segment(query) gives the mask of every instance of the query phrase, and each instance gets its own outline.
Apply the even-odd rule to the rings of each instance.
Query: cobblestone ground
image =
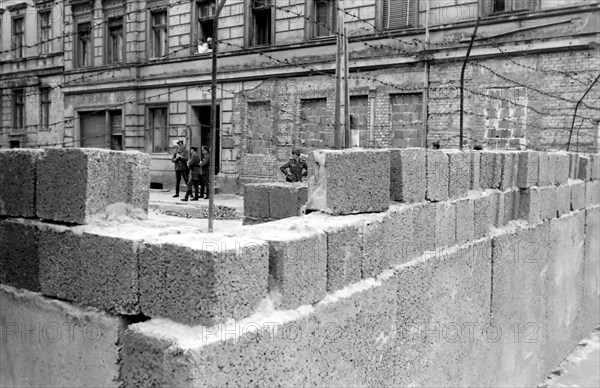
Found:
[[[595,388],[600,387],[600,327],[597,327],[589,336],[582,340],[566,359],[561,362],[556,369],[546,379],[542,384],[537,386],[541,388],[568,387],[584,387]]]

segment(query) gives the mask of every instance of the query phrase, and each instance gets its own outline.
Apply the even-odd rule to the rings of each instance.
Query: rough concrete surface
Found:
[[[547,333],[545,332],[546,324],[545,318],[547,309],[546,301],[548,264],[547,260],[549,239],[549,223],[523,228],[518,228],[511,233],[505,233],[493,238],[492,270],[493,272],[492,285],[491,315],[494,326],[495,341],[490,342],[491,375],[494,386],[517,387],[532,386],[543,378],[548,371],[543,361],[545,356],[543,352]]]
[[[457,218],[456,206],[455,202],[445,201],[435,204],[435,244],[436,248],[450,246],[456,244],[456,216]]]
[[[569,178],[570,164],[570,158],[568,154],[564,152],[557,152],[555,153],[550,153],[550,168],[554,167],[554,181],[556,186],[566,184]]]
[[[470,153],[456,150],[447,150],[446,153],[448,158],[449,174],[449,185],[448,183],[449,198],[454,199],[465,197],[470,189],[470,185],[471,169],[470,165],[471,161],[471,157]]]
[[[521,190],[520,194],[519,209],[518,218],[526,221],[531,224],[535,224],[542,221],[542,216],[541,212],[542,204],[541,205],[542,198],[542,190],[537,187],[533,187],[526,190]]]
[[[269,199],[269,215],[271,219],[279,219],[298,216],[299,207],[305,204],[298,204],[298,194],[299,184],[290,184],[281,183],[277,184],[272,184],[268,191]]]
[[[522,188],[529,188],[537,185],[538,181],[539,165],[539,153],[534,151],[524,151],[519,153],[518,162],[517,187]]]
[[[500,153],[501,163],[501,175],[500,180],[499,189],[503,191],[511,189],[517,186],[518,173],[519,157],[519,153],[512,151],[508,151]]]
[[[469,198],[462,199],[455,202],[456,214],[456,222],[455,226],[456,236],[456,244],[462,244],[474,240],[475,232],[475,224],[474,201]]]
[[[473,198],[474,208],[474,237],[477,239],[487,236],[489,233],[491,228],[495,226],[497,199],[496,195],[492,190],[484,192],[483,195]]]
[[[569,179],[576,180],[579,178],[579,154],[575,152],[570,152],[568,153],[569,157]]]
[[[585,235],[584,258],[584,279],[583,300],[582,304],[584,308],[583,319],[583,331],[590,330],[598,326],[600,319],[600,239],[600,207],[596,207],[585,210]]]
[[[538,152],[539,159],[538,157],[539,162],[538,167],[538,186],[541,187],[545,186],[554,185],[554,180],[553,171],[550,170],[549,157],[547,152]]]
[[[564,184],[557,187],[557,203],[558,215],[559,217],[570,212],[571,210],[572,186],[568,184]]]
[[[546,220],[558,217],[557,216],[558,208],[558,199],[557,190],[556,186],[548,186],[540,188],[540,215],[542,220]]]
[[[390,190],[391,200],[406,203],[414,203],[423,201],[425,199],[426,183],[426,176],[425,172],[426,162],[426,151],[422,148],[408,148],[404,149],[390,149]]]
[[[438,150],[426,149],[426,199],[430,201],[443,201],[449,199],[449,164],[447,154],[442,150]]]
[[[590,170],[590,178],[594,180],[599,180],[600,178],[600,156],[597,152],[593,154],[589,154],[591,163]]]
[[[415,250],[416,255],[419,256],[424,252],[434,250],[436,246],[435,239],[435,235],[436,225],[435,221],[436,213],[436,208],[435,204],[428,202],[424,202],[415,205],[413,209],[413,234]]]
[[[0,346],[0,386],[7,387],[25,386],[50,387],[119,387],[120,383],[122,332],[125,325],[122,319],[91,308],[83,308],[43,297],[39,294],[0,285],[0,321],[2,329],[2,346]]]
[[[30,222],[19,219],[7,219],[5,220],[0,220],[0,283],[37,292],[40,291],[39,276],[39,230]]]
[[[388,209],[390,200],[390,152],[386,150],[362,149],[351,149],[347,150],[318,150],[311,153],[308,162],[309,166],[308,185],[308,197],[307,210],[317,210],[336,215],[384,211]]]
[[[480,151],[480,189],[495,189],[499,188],[502,168],[501,169],[502,155],[500,152],[490,151]]]
[[[470,175],[470,190],[480,190],[480,151],[472,151],[468,154],[470,154],[470,162],[471,166]]]
[[[263,241],[242,236],[228,237],[212,234],[180,234],[146,239],[139,252],[139,270],[140,306],[144,314],[153,317],[169,318],[175,321],[194,325],[199,323],[210,324],[221,322],[229,318],[240,319],[250,314],[267,292],[269,256],[268,244]]]
[[[270,218],[270,212],[268,192],[268,187],[264,184],[253,183],[244,185],[244,216],[253,219],[266,219]]]
[[[592,164],[591,157],[588,155],[579,155],[579,163],[578,178],[581,180],[585,181],[589,181],[591,178]]]
[[[586,184],[582,181],[578,180],[572,182],[571,189],[571,208],[574,210],[579,210],[585,208],[585,190]]]
[[[598,205],[600,204],[600,181],[596,180],[594,181],[590,181],[586,182],[585,195],[585,206],[588,207]]]
[[[12,149],[8,150],[0,150],[0,188],[0,216],[21,217],[32,218],[36,217],[36,172],[37,164],[42,154],[42,150],[28,149]]]
[[[113,313],[137,315],[140,311],[138,278],[139,280],[138,259],[140,242],[132,239],[115,237],[81,231],[81,227],[72,228],[55,226],[47,227],[40,223],[38,227],[40,231],[40,248],[39,259],[41,292],[45,295],[52,296],[105,310]]]

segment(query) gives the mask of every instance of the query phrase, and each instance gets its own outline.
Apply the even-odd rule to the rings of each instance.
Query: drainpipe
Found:
[[[460,150],[463,150],[463,141],[464,135],[463,126],[464,104],[464,74],[465,70],[470,54],[472,47],[477,31],[480,20],[478,16],[474,31],[472,35],[466,55],[465,59],[463,63],[461,71],[460,88],[460,119],[459,138],[459,142]]]

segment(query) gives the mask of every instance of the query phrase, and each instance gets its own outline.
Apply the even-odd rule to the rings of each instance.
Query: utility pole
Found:
[[[335,116],[334,131],[334,148],[341,149],[347,146],[347,140],[349,120],[349,114],[348,107],[349,103],[348,86],[348,59],[347,36],[345,32],[344,23],[345,19],[343,9],[343,0],[337,0],[337,9],[336,14],[337,18],[336,29],[337,41],[336,52],[336,92],[334,118]]]
[[[212,38],[213,42],[212,53],[212,70],[211,93],[211,120],[210,143],[210,154],[209,177],[209,203],[208,226],[208,232],[213,233],[214,209],[214,196],[215,190],[214,186],[215,180],[216,146],[216,109],[217,68],[217,54],[219,41],[218,36],[219,15],[224,5],[226,0],[219,0],[213,19],[213,34]]]

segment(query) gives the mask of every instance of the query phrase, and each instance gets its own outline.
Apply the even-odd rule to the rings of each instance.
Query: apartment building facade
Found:
[[[343,144],[348,147],[424,147],[438,141],[442,147],[458,147],[461,68],[478,19],[477,33],[464,75],[464,127],[467,148],[478,142],[489,148],[565,149],[571,126],[575,127],[572,144],[582,151],[598,150],[599,84],[594,85],[600,59],[598,38],[600,9],[596,1],[538,0],[227,0],[219,18],[219,44],[217,100],[218,122],[216,157],[221,171],[217,178],[221,191],[236,192],[244,182],[282,179],[277,167],[287,159],[293,147],[309,150],[336,146],[334,128],[338,37],[348,38],[348,62],[349,122],[343,127]],[[138,150],[152,154],[153,181],[171,186],[174,177],[170,155],[177,140],[185,140],[187,144],[206,145],[210,142],[211,54],[215,1],[151,0],[146,1],[68,0],[51,2],[61,15],[56,43],[56,66],[46,68],[39,53],[41,33],[32,34],[43,25],[39,15],[43,2],[0,2],[2,17],[2,129],[0,144],[10,146],[21,133],[21,146],[56,145]],[[31,15],[32,32],[24,34],[31,59],[15,58],[20,26],[12,22],[21,8]],[[52,101],[49,131],[35,131],[35,111],[42,111],[42,87],[56,85],[50,89],[58,101]],[[14,110],[19,107],[19,88],[36,96],[24,105],[26,124],[21,124]]]

